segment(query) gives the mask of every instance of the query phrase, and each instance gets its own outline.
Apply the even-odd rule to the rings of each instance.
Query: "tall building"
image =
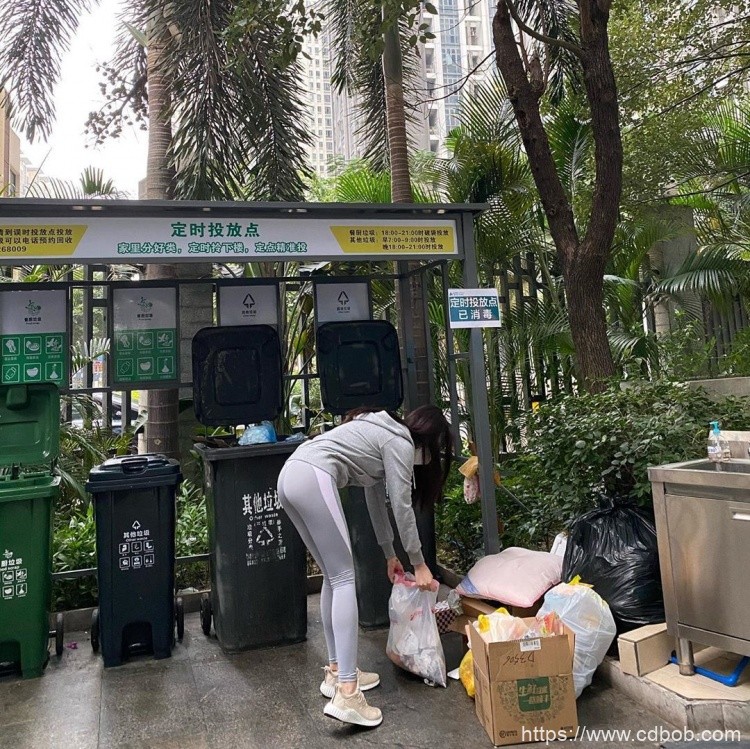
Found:
[[[313,140],[308,148],[309,164],[315,172],[322,176],[327,174],[330,165],[338,155],[334,146],[333,127],[333,108],[331,78],[333,66],[329,33],[325,30],[315,39],[308,39],[305,45],[305,52],[309,58],[302,58],[302,76],[303,104],[307,119],[307,126]],[[337,131],[342,124],[337,120]]]
[[[450,131],[459,124],[459,109],[461,96],[470,92],[474,86],[486,79],[493,63],[487,59],[493,49],[491,30],[492,17],[495,11],[492,0],[438,0],[435,4],[438,13],[435,17],[427,15],[425,19],[435,37],[426,43],[423,50],[424,98],[427,109],[427,128],[429,135],[429,150],[438,155],[445,155],[445,140]],[[466,77],[474,71],[469,82],[464,84]]]
[[[0,165],[0,197],[14,197],[20,194],[21,164],[20,141],[19,136],[12,130],[9,112],[9,102],[5,91],[0,89],[0,154],[1,158]]]
[[[480,66],[492,50],[491,23],[494,7],[493,0],[436,0],[437,16],[425,15],[424,20],[436,36],[420,49],[419,72],[411,95],[412,119],[410,135],[414,148],[445,156],[445,137],[457,125],[460,97],[485,78],[492,65],[491,59]],[[356,99],[332,90],[330,80],[335,63],[330,35],[325,27],[318,38],[305,42],[305,51],[310,58],[302,58],[302,78],[307,124],[314,139],[308,150],[310,166],[321,176],[327,175],[332,164],[342,161],[349,161],[362,155],[362,138],[356,134],[359,128]],[[479,66],[469,85],[462,86],[465,77]]]

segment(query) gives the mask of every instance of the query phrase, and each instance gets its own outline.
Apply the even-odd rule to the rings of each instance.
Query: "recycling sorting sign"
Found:
[[[128,388],[146,385],[161,385],[178,384],[179,378],[178,368],[179,362],[177,322],[177,289],[173,287],[146,288],[114,288],[112,295],[112,355],[111,378],[113,385]]]
[[[315,285],[316,312],[318,324],[330,322],[367,320],[371,319],[370,309],[369,288],[367,283],[358,282],[352,283],[333,283],[323,282]]]
[[[66,387],[68,383],[67,361],[68,342],[67,319],[67,292],[63,290],[36,290],[32,288],[27,291],[0,291],[0,383],[5,385],[50,382]]]
[[[232,286],[218,287],[218,298],[219,324],[223,326],[242,325],[268,325],[278,327],[278,291],[276,285],[238,285]]]

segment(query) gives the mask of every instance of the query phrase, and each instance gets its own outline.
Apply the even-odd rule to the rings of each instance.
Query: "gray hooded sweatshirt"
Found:
[[[389,416],[385,411],[361,415],[299,446],[290,459],[308,463],[330,474],[339,489],[349,485],[364,487],[366,502],[377,540],[387,558],[395,555],[393,544],[393,532],[387,511],[386,492],[390,501],[400,538],[412,564],[424,563],[414,512],[412,508],[412,489],[415,458],[415,447],[408,429]]]

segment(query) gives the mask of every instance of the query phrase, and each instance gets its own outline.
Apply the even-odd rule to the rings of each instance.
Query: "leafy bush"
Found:
[[[463,497],[463,477],[456,471],[452,471],[448,483],[445,488],[443,501],[436,506],[435,517],[438,561],[448,568],[460,573],[465,573],[483,554],[482,519],[480,504],[467,505]]]
[[[737,332],[732,342],[731,352],[722,360],[722,369],[725,374],[736,376],[746,376],[750,375],[750,328],[744,328]]]
[[[711,377],[716,375],[712,363],[712,356],[715,350],[716,342],[715,338],[706,341],[703,326],[699,321],[680,310],[674,312],[674,327],[669,333],[658,336],[659,376],[664,379],[673,380],[684,380],[703,377]]]
[[[724,429],[745,429],[750,423],[750,399],[728,398],[718,402],[711,401],[703,391],[676,384],[658,383],[634,383],[622,390],[618,385],[600,394],[565,395],[542,405],[516,425],[526,437],[526,451],[510,461],[504,476],[505,483],[528,507],[524,520],[526,537],[546,541],[581,513],[593,507],[598,493],[626,496],[642,504],[651,502],[651,486],[646,472],[649,466],[699,458],[705,455],[710,420],[719,419]]]

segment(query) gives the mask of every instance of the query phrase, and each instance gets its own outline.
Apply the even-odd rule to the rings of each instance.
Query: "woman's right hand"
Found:
[[[423,590],[428,590],[432,589],[434,580],[433,576],[428,566],[425,563],[421,564],[415,565],[414,570],[415,581],[418,587]]]

